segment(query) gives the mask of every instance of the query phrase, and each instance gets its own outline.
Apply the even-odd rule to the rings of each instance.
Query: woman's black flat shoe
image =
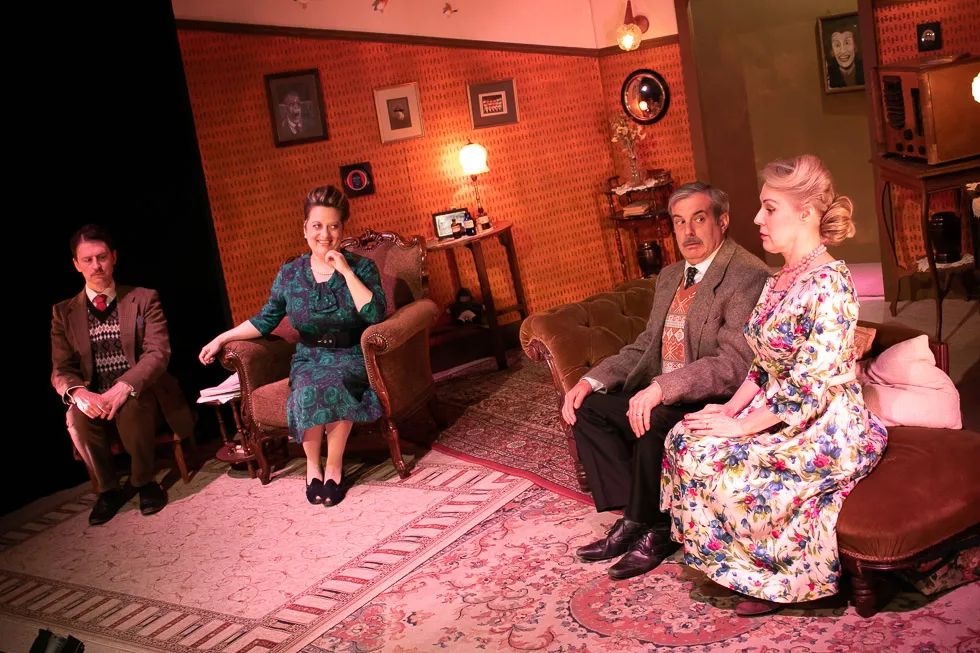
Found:
[[[340,483],[334,481],[329,479],[323,483],[323,488],[325,496],[323,503],[326,506],[334,506],[341,502],[346,497],[346,491],[345,480],[342,476]]]
[[[326,496],[324,483],[321,479],[316,478],[306,483],[306,496],[310,504],[323,504]]]

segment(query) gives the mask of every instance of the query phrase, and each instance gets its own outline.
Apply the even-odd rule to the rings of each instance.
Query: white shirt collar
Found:
[[[111,303],[117,296],[116,290],[114,284],[107,287],[107,288],[100,292],[93,290],[86,285],[85,290],[89,301],[93,301],[97,295],[102,294],[107,297],[107,305]]]
[[[704,276],[721,247],[720,244],[706,259],[695,265],[685,262],[684,276],[682,278],[686,278],[687,269],[692,267],[696,269],[697,271],[694,278],[694,283],[698,283],[702,280]]]

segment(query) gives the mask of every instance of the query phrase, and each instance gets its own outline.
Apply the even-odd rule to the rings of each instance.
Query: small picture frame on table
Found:
[[[435,235],[438,240],[452,239],[454,237],[452,229],[453,222],[458,221],[461,225],[466,213],[466,209],[450,209],[450,210],[434,213],[432,214]]]

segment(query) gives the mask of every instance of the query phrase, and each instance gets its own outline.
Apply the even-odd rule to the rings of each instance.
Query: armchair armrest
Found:
[[[361,341],[369,381],[389,416],[398,419],[414,412],[434,395],[434,384],[429,353],[429,329],[440,312],[437,306],[431,299],[421,298],[399,309],[383,322],[368,327],[362,335]]]
[[[362,348],[366,353],[370,350],[379,354],[399,348],[421,330],[426,329],[431,326],[440,312],[437,306],[431,299],[423,298],[410,303],[395,311],[390,317],[379,323],[369,326],[364,332],[361,337]]]
[[[622,347],[634,341],[644,329],[653,303],[654,289],[650,281],[629,285],[618,291],[597,294],[579,302],[560,306],[530,315],[522,324],[520,334],[523,349],[532,360],[549,362],[557,392],[562,396],[590,369],[606,357],[618,353]]]
[[[220,363],[227,369],[238,373],[243,397],[255,389],[262,386],[288,377],[292,355],[296,345],[276,336],[267,337],[248,340],[239,340],[228,342],[223,349],[220,356]]]

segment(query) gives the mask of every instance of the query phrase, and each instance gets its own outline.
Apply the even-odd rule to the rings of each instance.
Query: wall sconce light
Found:
[[[642,34],[648,30],[649,26],[649,20],[644,16],[640,15],[634,16],[632,11],[631,0],[627,0],[624,22],[617,30],[617,42],[620,48],[625,51],[631,51],[638,48],[642,39]]]
[[[464,175],[469,176],[473,184],[477,208],[477,222],[480,223],[481,228],[489,228],[489,219],[481,220],[481,216],[487,216],[481,203],[478,187],[478,175],[489,172],[487,165],[487,151],[483,146],[469,141],[460,151],[459,158],[463,171]],[[485,222],[486,227],[482,226]]]

